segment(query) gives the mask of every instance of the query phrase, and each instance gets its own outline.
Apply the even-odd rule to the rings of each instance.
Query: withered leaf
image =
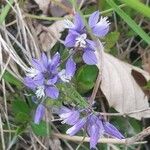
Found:
[[[143,76],[142,81],[143,79],[143,83],[140,83],[140,85],[144,85],[145,79],[147,82],[150,78],[149,74],[141,69],[128,64],[104,52],[102,44],[98,41],[97,46],[101,53],[100,55],[97,54],[99,61],[102,61],[98,65],[102,75],[100,87],[106,98],[107,99],[110,106],[111,107],[115,108],[118,112],[127,114],[127,113],[135,111],[138,111],[138,113],[130,114],[129,116],[133,117],[140,120],[143,117],[150,117],[150,112],[149,107],[148,98],[145,94],[142,89],[131,74],[132,70],[136,71],[137,72]],[[138,110],[148,110],[146,111],[142,111],[142,112]]]

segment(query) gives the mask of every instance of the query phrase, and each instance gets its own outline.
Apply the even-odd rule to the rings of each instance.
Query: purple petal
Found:
[[[60,54],[57,52],[52,58],[51,63],[50,61],[50,66],[49,71],[53,73],[56,73],[57,71],[57,67],[59,66],[60,60]]]
[[[45,53],[42,53],[41,56],[40,60],[45,67],[46,69],[48,66],[48,59]]]
[[[60,115],[63,114],[71,112],[70,111],[70,109],[64,106],[62,106],[59,110],[58,114]]]
[[[74,17],[74,26],[75,24],[74,30],[75,30],[80,33],[80,31],[81,33],[84,28],[84,23],[82,19],[82,18],[79,13],[76,13]]]
[[[102,136],[104,132],[104,130],[102,122],[99,117],[93,114],[94,115],[90,115],[87,120],[87,130],[88,134],[90,137],[90,148],[96,148],[96,145],[101,135]]]
[[[92,148],[96,148],[96,145],[99,139],[100,135],[99,134],[99,130],[100,130],[97,125],[92,125],[90,128],[91,131],[89,132],[91,133],[90,136],[90,150]]]
[[[69,82],[70,79],[66,76],[66,70],[65,69],[61,70],[58,74],[59,78],[64,82]]]
[[[66,37],[64,43],[65,46],[68,47],[74,47],[75,45],[76,39],[78,35],[74,33],[70,32]]]
[[[57,66],[60,62],[60,54],[57,52],[52,58],[51,62],[51,66]]]
[[[109,29],[109,22],[105,19],[107,18],[103,18],[99,21],[101,22],[99,22],[92,28],[93,34],[94,34],[99,37],[103,37],[108,33]]]
[[[34,80],[34,84],[37,84],[35,85],[39,86],[44,84],[44,77],[42,73],[40,73],[36,76],[35,76],[33,80]]]
[[[110,135],[119,139],[121,139],[125,138],[118,130],[117,128],[108,122],[104,122],[103,126],[104,124],[104,127],[105,133]]]
[[[39,104],[37,108],[35,113],[34,122],[35,124],[39,124],[44,115],[45,111],[45,107],[41,104]]]
[[[58,78],[57,74],[56,76],[54,76],[51,80],[50,78],[47,82],[48,85],[53,85],[57,82]]]
[[[32,64],[34,68],[42,72],[46,71],[46,69],[42,62],[40,61],[42,60],[32,59]]]
[[[59,95],[59,91],[56,87],[52,87],[48,86],[49,87],[46,87],[45,91],[47,96],[53,99],[57,99]]]
[[[83,118],[81,119],[73,126],[66,131],[66,133],[70,135],[71,136],[75,135],[77,132],[81,130],[82,127],[83,129],[83,125],[84,126],[86,122],[86,118]]]
[[[89,25],[91,28],[96,25],[99,19],[100,12],[98,11],[96,11],[90,15],[88,23],[89,23]]]
[[[24,80],[24,84],[28,87],[33,90],[35,90],[36,86],[33,79],[28,77],[25,77]]]
[[[97,58],[94,52],[90,50],[91,51],[86,50],[83,55],[83,59],[85,63],[89,65],[93,65],[97,64]]]
[[[86,38],[87,46],[87,47],[94,51],[95,51],[96,44],[94,44],[96,43],[91,40],[87,39]]]
[[[69,58],[67,62],[66,63],[66,76],[69,78],[73,77],[74,73],[75,75],[76,68],[76,64],[72,58]]]
[[[74,110],[72,110],[68,113],[65,114],[68,115],[68,114],[70,115],[65,118],[64,119],[63,123],[65,123],[69,125],[74,125],[79,119],[80,115],[79,111],[75,110],[77,111]]]

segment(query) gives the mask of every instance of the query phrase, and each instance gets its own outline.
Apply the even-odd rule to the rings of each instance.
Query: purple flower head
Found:
[[[71,58],[67,61],[66,66],[66,70],[65,68],[64,72],[66,73],[62,74],[63,71],[60,71],[59,72],[60,59],[60,55],[58,52],[51,58],[53,59],[48,59],[46,55],[43,52],[42,54],[40,58],[41,59],[33,59],[32,64],[33,67],[28,69],[26,76],[24,79],[24,84],[31,89],[35,91],[36,96],[39,98],[49,97],[53,99],[57,99],[59,95],[59,91],[55,84],[60,80],[69,82],[73,76],[75,72],[76,68],[76,66],[75,62]]]
[[[64,44],[67,47],[80,47],[84,48],[88,46],[86,45],[87,41],[87,31],[84,29],[85,27],[84,23],[81,16],[77,13],[74,18],[74,23],[68,20],[65,22],[67,22],[66,25],[68,29],[69,27],[69,32],[67,36],[66,37]],[[109,24],[110,24],[106,17],[101,17],[100,19],[100,13],[98,10],[90,15],[88,23],[94,35],[99,37],[103,37],[108,33],[109,29]]]
[[[64,120],[63,123],[70,125],[74,125],[65,132],[71,136],[75,135],[78,132],[82,129],[84,129],[87,133],[90,138],[90,149],[95,149],[98,142],[99,138],[105,134],[107,134],[113,137],[121,139],[125,137],[113,126],[113,125],[108,122],[104,121],[104,120],[99,114],[95,114],[89,110],[86,109],[81,111],[72,109],[69,109],[65,107],[62,107],[59,112],[59,116]],[[84,115],[81,116],[83,116],[82,118],[79,114],[81,113],[84,112]]]
[[[74,31],[71,31],[67,36],[65,40],[65,43],[64,43],[66,47],[74,47],[83,49],[83,55],[82,57],[85,63],[91,65],[93,65],[97,63],[97,58],[94,52],[95,52],[95,43],[92,41],[88,39],[87,40],[87,36],[84,32],[84,34],[80,34]]]
[[[84,62],[89,65],[93,65],[97,64],[97,58],[94,52],[95,52],[95,43],[87,38],[87,31],[86,31],[84,23],[81,16],[77,13],[74,18],[74,23],[70,22],[72,21],[67,20],[67,24],[66,26],[69,30],[69,32],[65,39],[64,44],[64,45],[69,48],[76,47],[74,48],[79,49],[83,50],[83,55],[82,57]],[[97,12],[92,13],[90,17],[88,22],[91,29],[94,35],[99,37],[103,37],[108,33],[109,29],[109,24],[111,24],[107,21],[107,17],[101,17],[100,19],[100,15],[99,11],[95,11]]]
[[[24,81],[25,85],[35,91],[35,93],[38,98],[42,98],[46,96],[51,98],[56,99],[58,98],[59,92],[56,86],[55,87],[55,83],[57,83],[58,77],[58,68],[60,61],[60,55],[61,54],[57,53],[51,58],[53,59],[48,59],[46,55],[43,52],[40,58],[41,59],[33,59],[32,63],[33,67],[28,70],[25,79],[24,77]]]
[[[98,141],[100,137],[104,134],[104,130],[102,122],[99,118],[99,117],[93,114],[92,114],[88,116],[86,125],[86,129],[88,134],[90,138],[90,148],[95,148]]]
[[[45,107],[41,104],[39,104],[36,110],[34,118],[34,122],[35,124],[39,124],[45,113]]]
[[[100,13],[101,12],[97,11],[95,12],[90,15],[88,23],[94,35],[99,37],[103,37],[107,34],[109,30],[109,26],[110,24],[108,20],[107,19],[109,18],[105,17],[101,17],[100,19]]]

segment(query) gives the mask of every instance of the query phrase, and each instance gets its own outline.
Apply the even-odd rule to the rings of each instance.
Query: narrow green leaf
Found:
[[[51,130],[50,125],[45,122],[46,121],[42,121],[38,124],[36,124],[32,122],[31,125],[31,127],[34,133],[39,136],[45,136],[50,135]]]
[[[25,113],[21,112],[20,112],[16,114],[15,117],[15,121],[18,123],[24,124],[29,122],[31,118],[31,116]]]
[[[1,12],[2,12],[0,15],[0,26],[2,24],[6,17],[11,7],[11,6],[14,2],[14,0],[9,0],[9,3],[3,8]]]
[[[129,25],[132,29],[133,30],[146,42],[150,45],[150,37],[145,33],[143,29],[138,26],[134,20],[130,18],[131,17],[127,15],[123,10],[119,8],[113,0],[107,0],[107,2],[113,9],[114,7],[114,9],[119,16]]]
[[[122,0],[122,2],[123,2],[129,6],[130,7],[141,13],[145,16],[150,18],[150,8],[149,7],[145,5],[141,2],[138,0]]]
[[[29,107],[24,101],[20,100],[17,99],[17,100],[12,101],[12,109],[15,114],[17,114],[21,112],[25,114],[28,114],[29,115],[31,110],[30,109]]]
[[[20,89],[22,87],[22,83],[11,74],[7,71],[6,70],[3,76],[3,79],[11,84],[16,86]]]
[[[86,108],[88,105],[87,101],[80,95],[72,85],[68,83],[64,84],[65,83],[61,83],[56,86],[59,88],[60,92],[62,95],[64,102],[66,102],[66,100],[71,103],[71,102],[77,104],[75,105],[79,105],[80,108]]]

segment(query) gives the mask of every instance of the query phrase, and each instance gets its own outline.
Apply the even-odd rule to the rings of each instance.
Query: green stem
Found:
[[[43,16],[39,16],[31,14],[25,14],[25,17],[36,19],[43,20],[54,21],[61,20],[65,19],[62,17],[51,17]]]
[[[67,18],[67,17],[63,18],[65,17],[53,17],[39,16],[31,14],[26,14],[25,16],[30,18],[44,20],[53,21],[62,20],[66,18]],[[112,12],[114,9],[115,8],[112,8],[101,12],[102,15]],[[121,8],[122,8],[126,6],[126,4],[122,4],[122,5],[117,6]],[[91,15],[89,13],[88,15],[84,15],[85,18],[87,18]],[[70,18],[72,17],[68,17],[68,20]]]

